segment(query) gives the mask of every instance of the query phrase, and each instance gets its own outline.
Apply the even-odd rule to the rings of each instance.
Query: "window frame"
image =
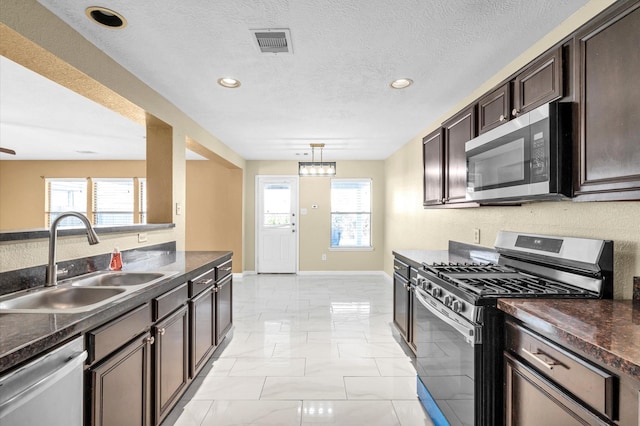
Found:
[[[374,251],[373,240],[373,179],[369,178],[332,178],[330,184],[330,213],[329,222],[330,234],[329,251]],[[369,238],[368,245],[358,246],[334,246],[332,241],[333,227],[333,220],[334,214],[364,214],[369,216]],[[345,212],[334,210],[333,199],[333,182],[352,182],[367,183],[369,186],[369,211],[353,212]]]

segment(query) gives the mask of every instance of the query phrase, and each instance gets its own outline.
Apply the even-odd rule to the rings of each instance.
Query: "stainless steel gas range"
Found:
[[[497,298],[613,298],[613,245],[612,241],[567,237],[546,236],[502,231],[498,235],[494,249],[500,254],[497,263],[478,263],[424,264],[418,275],[414,290],[416,296],[414,339],[417,349],[416,361],[418,396],[435,425],[497,425],[502,423],[502,358],[504,326],[503,315],[496,307]]]

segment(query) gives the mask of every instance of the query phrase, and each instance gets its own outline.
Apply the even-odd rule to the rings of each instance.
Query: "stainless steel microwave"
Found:
[[[572,197],[572,135],[571,116],[572,104],[555,102],[543,105],[467,142],[465,147],[467,167],[467,184],[466,199],[478,202],[522,202],[538,200],[554,200]]]

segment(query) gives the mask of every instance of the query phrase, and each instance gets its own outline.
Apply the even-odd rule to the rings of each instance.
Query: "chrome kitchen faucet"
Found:
[[[52,222],[50,230],[50,235],[47,273],[45,286],[48,287],[57,285],[57,271],[56,256],[57,234],[57,228],[59,223],[63,218],[71,216],[76,217],[81,220],[87,230],[87,238],[90,245],[98,244],[100,241],[95,231],[86,216],[81,213],[71,211],[69,212],[65,212],[61,214]]]

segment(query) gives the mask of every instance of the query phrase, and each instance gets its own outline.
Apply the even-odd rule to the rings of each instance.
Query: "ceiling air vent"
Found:
[[[291,41],[290,32],[288,29],[259,29],[255,30],[250,30],[253,36],[259,51],[262,53],[270,53],[274,54],[285,53],[293,53]]]

